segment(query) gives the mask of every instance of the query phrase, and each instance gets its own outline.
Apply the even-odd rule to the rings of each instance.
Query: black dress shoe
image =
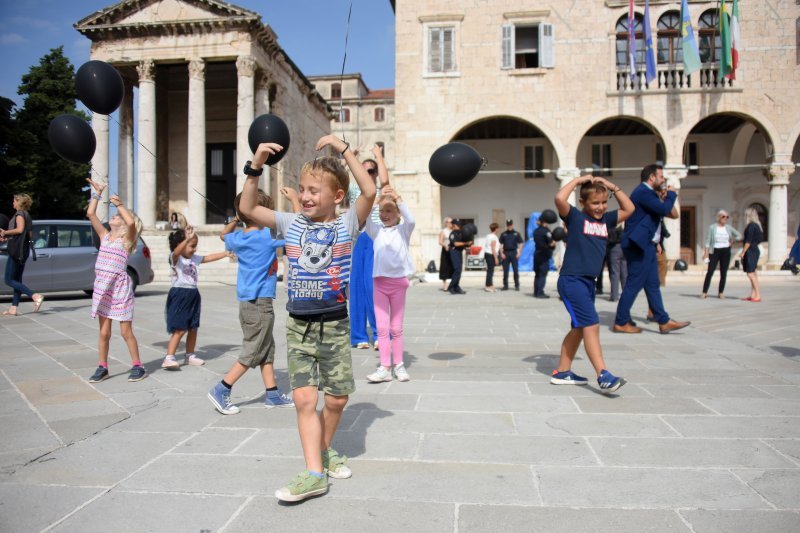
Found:
[[[542,299],[548,299],[551,297],[548,295],[544,294],[540,294],[538,295],[534,295],[535,298]]]
[[[515,291],[518,291],[516,292],[520,291],[520,287],[515,287]]]
[[[466,291],[465,291],[459,287],[453,293],[453,294],[457,294],[461,295],[466,294]]]
[[[501,291],[507,291],[510,289],[507,287],[503,287],[502,286]]]

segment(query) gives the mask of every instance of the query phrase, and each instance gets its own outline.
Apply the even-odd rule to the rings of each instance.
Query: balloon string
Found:
[[[349,6],[346,24],[346,29],[344,51],[340,80],[340,91],[342,91],[344,74],[347,56],[347,49],[349,37],[349,32],[352,9],[352,0],[351,0]],[[343,94],[340,92],[339,111],[339,119],[341,126],[342,134],[342,138],[346,143],[346,138],[344,128],[343,105]]]

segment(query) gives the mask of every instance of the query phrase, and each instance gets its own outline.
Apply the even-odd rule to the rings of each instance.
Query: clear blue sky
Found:
[[[22,75],[52,48],[62,45],[76,69],[89,58],[90,41],[73,29],[73,24],[90,14],[115,4],[114,0],[0,0],[0,64],[2,71],[0,78],[0,94],[22,104],[17,92]],[[270,25],[277,34],[282,47],[306,75],[334,74],[341,71],[349,0],[238,0],[230,3],[260,13],[263,22]],[[345,72],[360,72],[371,89],[394,87],[394,17],[389,0],[353,0],[353,6]]]

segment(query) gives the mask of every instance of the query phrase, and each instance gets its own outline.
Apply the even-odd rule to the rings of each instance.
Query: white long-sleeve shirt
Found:
[[[415,270],[410,256],[409,247],[410,237],[415,226],[415,221],[404,202],[399,202],[398,207],[403,220],[397,225],[389,227],[374,222],[371,218],[367,219],[365,230],[373,242],[374,257],[373,272],[373,277],[385,277],[396,278],[405,277],[414,274]]]

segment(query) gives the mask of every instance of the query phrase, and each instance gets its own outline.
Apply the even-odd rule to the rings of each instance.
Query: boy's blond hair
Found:
[[[333,191],[342,190],[346,198],[349,188],[349,184],[350,180],[348,172],[338,158],[326,156],[315,159],[304,164],[301,170],[301,174],[308,173],[316,177],[319,177],[329,185],[330,185]]]

